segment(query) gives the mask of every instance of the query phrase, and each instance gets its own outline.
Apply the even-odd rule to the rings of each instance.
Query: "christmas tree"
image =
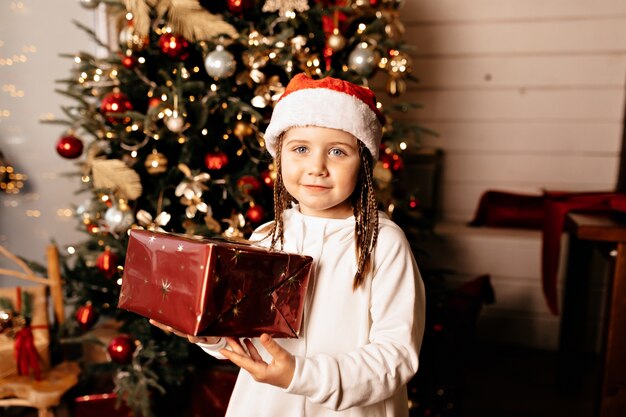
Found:
[[[80,27],[109,53],[104,58],[83,52],[66,56],[76,62],[72,74],[60,83],[59,93],[72,98],[75,104],[63,108],[64,119],[52,121],[66,126],[55,148],[62,157],[77,161],[78,173],[87,200],[75,209],[80,229],[88,235],[84,242],[68,247],[63,262],[67,303],[75,308],[74,319],[63,331],[63,337],[84,337],[98,319],[110,318],[119,324],[119,334],[107,343],[110,361],[93,366],[110,373],[118,395],[140,415],[160,415],[152,403],[171,394],[194,369],[190,354],[193,344],[148,325],[148,320],[116,308],[129,229],[133,228],[232,238],[246,237],[256,226],[273,218],[272,208],[274,167],[264,145],[263,133],[274,107],[290,78],[301,71],[315,78],[333,76],[364,85],[377,85],[381,109],[387,115],[381,157],[375,172],[383,208],[389,211],[417,208],[413,196],[394,191],[394,180],[403,170],[402,153],[417,146],[422,130],[419,126],[394,121],[394,113],[415,107],[399,98],[413,80],[408,47],[402,39],[404,29],[399,17],[400,0],[232,0],[199,2],[195,0],[129,0],[107,3],[107,12],[115,17],[118,45],[106,45],[89,28]],[[97,7],[100,0],[80,0],[85,7]]]

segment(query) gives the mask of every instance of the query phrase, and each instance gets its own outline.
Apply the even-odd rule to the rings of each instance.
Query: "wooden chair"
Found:
[[[39,417],[54,417],[53,409],[59,405],[63,394],[77,383],[80,370],[78,364],[71,362],[64,362],[51,369],[42,372],[42,378],[38,381],[28,375],[11,375],[0,379],[0,406],[7,407],[14,406],[37,408]],[[22,260],[0,245],[0,255],[12,261],[18,266],[20,270],[0,268],[0,276],[11,276],[48,287],[53,305],[54,316],[58,325],[62,324],[65,320],[62,289],[62,281],[60,271],[58,250],[55,245],[49,245],[47,249],[47,277],[37,276]]]

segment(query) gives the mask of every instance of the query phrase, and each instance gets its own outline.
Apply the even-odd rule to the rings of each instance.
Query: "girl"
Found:
[[[259,228],[250,238],[258,244],[314,257],[314,268],[306,303],[300,338],[275,340],[266,334],[254,339],[235,340],[231,338],[187,337],[213,356],[231,361],[242,368],[232,395],[227,413],[228,417],[363,416],[390,417],[409,416],[406,384],[416,372],[424,324],[424,288],[418,269],[402,230],[377,209],[372,175],[380,144],[383,118],[377,109],[375,97],[370,90],[339,79],[329,78],[313,80],[300,73],[292,79],[274,110],[265,138],[268,149],[275,159],[278,173],[274,190],[275,220]]]

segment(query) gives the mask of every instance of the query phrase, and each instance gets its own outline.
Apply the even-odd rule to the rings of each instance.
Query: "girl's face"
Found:
[[[322,127],[309,126],[291,128],[283,135],[281,153],[281,171],[284,184],[287,190],[299,203],[301,212],[306,215],[329,218],[346,218],[352,215],[352,206],[349,199],[354,190],[357,183],[360,165],[360,160],[357,141],[353,135],[340,130]]]

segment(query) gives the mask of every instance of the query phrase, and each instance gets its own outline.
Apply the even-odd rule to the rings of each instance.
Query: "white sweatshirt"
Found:
[[[296,207],[284,212],[285,230],[285,251],[313,256],[314,262],[301,331],[299,339],[275,339],[279,344],[294,355],[296,360],[295,372],[289,388],[284,389],[254,381],[244,369],[240,372],[228,406],[227,417],[328,417],[333,416],[408,417],[406,384],[417,371],[419,353],[424,329],[425,303],[423,282],[403,231],[381,212],[378,242],[373,255],[374,275],[366,280],[365,285],[353,291],[352,287],[356,264],[353,217],[346,219],[328,219],[302,215]],[[208,353],[220,359],[225,359],[218,351],[226,345],[223,341],[215,345],[199,345]],[[272,358],[256,338],[251,341],[268,364]],[[256,232],[250,240],[261,240],[265,235]],[[258,243],[267,247],[269,238]]]

